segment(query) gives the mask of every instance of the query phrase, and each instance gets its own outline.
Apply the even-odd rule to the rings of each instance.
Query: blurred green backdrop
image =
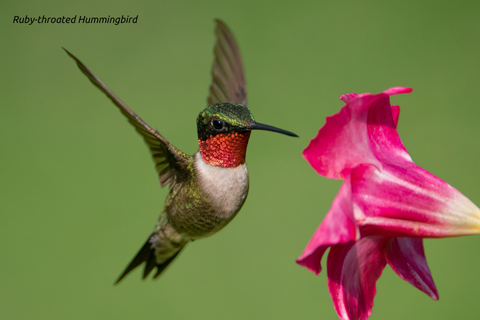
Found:
[[[480,2],[476,1],[323,1],[203,1],[79,1],[73,4],[62,1],[22,1],[3,3],[1,12],[0,135],[1,139],[0,232],[0,319],[337,319],[326,285],[326,272],[317,277],[294,263],[327,211],[341,183],[318,176],[301,157],[301,152],[325,121],[325,117],[338,111],[342,104],[338,99],[342,93],[379,92],[396,85],[415,88],[411,94],[392,97],[402,107],[398,131],[415,162],[447,181],[480,205],[479,124],[478,90],[480,83]],[[245,62],[250,107],[257,120],[299,133],[299,140],[266,132],[254,132],[248,150],[251,190],[244,208],[230,225],[213,237],[191,244],[160,279],[141,281],[138,269],[117,287],[112,284],[149,235],[163,204],[166,191],[160,188],[147,148],[113,104],[83,76],[61,46],[73,52],[137,113],[183,151],[193,154],[197,149],[195,120],[199,111],[205,107],[211,68],[215,18],[222,18],[236,34]],[[427,258],[441,298],[436,302],[397,277],[388,266],[379,280],[372,319],[477,319],[480,311],[479,236],[425,241]],[[138,23],[121,25],[81,24],[12,24],[13,16],[99,16],[138,15]]]

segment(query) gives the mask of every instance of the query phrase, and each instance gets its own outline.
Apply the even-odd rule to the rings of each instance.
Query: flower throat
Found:
[[[250,132],[244,133],[237,133],[219,134],[215,136],[211,136],[205,140],[199,139],[199,147],[202,157],[205,162],[215,166],[232,167],[236,167],[241,164],[245,163],[246,151],[247,146],[250,135]]]

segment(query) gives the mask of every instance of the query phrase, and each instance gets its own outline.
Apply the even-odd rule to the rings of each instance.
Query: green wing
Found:
[[[159,179],[162,187],[170,183],[170,189],[178,181],[186,170],[181,170],[186,167],[191,157],[185,154],[171,144],[157,131],[152,128],[147,124],[128,107],[97,77],[78,59],[67,50],[63,48],[71,58],[73,58],[82,72],[89,78],[91,82],[110,98],[113,102],[127,118],[128,120],[142,136],[149,148],[155,163],[155,168],[158,173]]]
[[[239,104],[247,106],[246,85],[243,64],[238,45],[233,34],[227,26],[220,20],[216,20],[216,27],[215,31],[216,37],[216,41],[214,49],[214,60],[212,68],[212,83],[210,87],[210,94],[207,101],[209,105],[221,102],[227,102]]]

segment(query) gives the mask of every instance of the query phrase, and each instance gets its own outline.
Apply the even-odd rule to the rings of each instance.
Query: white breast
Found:
[[[195,168],[201,188],[205,195],[211,198],[212,202],[216,205],[219,212],[223,217],[228,218],[237,212],[243,204],[248,193],[249,183],[248,169],[246,163],[235,167],[226,168],[221,166],[213,166],[203,161],[200,152],[195,153]]]

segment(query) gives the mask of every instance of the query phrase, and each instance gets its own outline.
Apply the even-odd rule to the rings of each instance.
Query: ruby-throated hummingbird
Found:
[[[96,86],[110,98],[144,139],[152,155],[162,188],[169,184],[169,190],[163,210],[154,229],[141,249],[117,280],[116,284],[136,267],[146,262],[143,278],[146,278],[153,269],[157,268],[154,278],[158,277],[186,245],[190,241],[209,236],[220,230],[234,218],[241,208],[247,196],[249,187],[249,177],[245,160],[247,144],[252,130],[268,130],[292,136],[298,136],[293,133],[256,122],[247,106],[245,77],[240,52],[234,36],[226,25],[217,19],[212,76],[208,106],[197,116],[197,126],[199,151],[192,156],[187,155],[172,145],[157,131],[147,124],[129,108],[97,77],[79,60],[65,49],[68,55],[75,60],[79,68],[90,80]]]

